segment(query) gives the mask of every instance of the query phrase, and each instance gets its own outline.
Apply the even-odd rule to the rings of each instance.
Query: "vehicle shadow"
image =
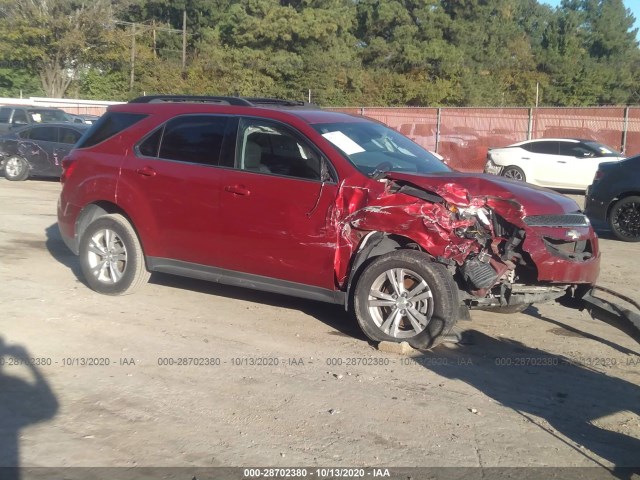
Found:
[[[563,444],[591,460],[593,466],[603,465],[591,452],[615,466],[612,473],[620,478],[631,478],[631,474],[640,472],[640,439],[623,434],[626,422],[636,422],[640,411],[640,387],[627,381],[606,374],[588,367],[589,359],[574,360],[539,349],[534,349],[514,340],[493,338],[474,329],[466,332],[473,338],[473,345],[453,349],[441,346],[430,352],[425,352],[422,364],[428,369],[444,377],[463,381],[521,416],[548,434],[550,443]],[[614,419],[604,417],[616,415]]]
[[[188,278],[154,272],[151,277],[150,282],[162,286],[181,289],[187,289],[195,292],[268,305],[283,308],[300,311],[317,319],[337,331],[335,334],[351,337],[358,340],[369,341],[362,332],[353,316],[346,312],[343,306],[322,302],[287,296],[274,293],[266,292]]]
[[[0,336],[0,477],[4,480],[17,480],[21,478],[20,467],[19,435],[21,429],[33,424],[52,418],[58,410],[58,403],[56,397],[43,376],[35,365],[26,349],[18,345],[7,345]],[[21,374],[26,370],[31,378],[29,382],[23,378],[5,373],[9,368]]]
[[[521,313],[531,316],[531,317],[557,326],[572,333],[597,342],[607,346],[625,355],[636,355],[640,356],[640,351],[630,349],[598,336],[586,331],[578,329],[558,320],[542,315],[537,307],[531,306]],[[591,312],[592,316],[592,320],[602,321],[622,331],[640,343],[640,332],[634,329],[629,327],[628,322],[621,318],[614,318],[612,315],[594,310]]]
[[[86,285],[84,278],[81,273],[80,264],[77,257],[69,250],[62,239],[57,223],[54,223],[45,229],[46,240],[45,243],[47,249],[53,258],[71,270],[72,272],[79,281]]]
[[[229,286],[210,282],[154,272],[151,277],[150,282],[156,284],[179,289],[188,289],[196,292],[258,303],[301,311],[321,321],[336,330],[338,334],[355,338],[361,340],[368,341],[358,326],[354,318],[346,312],[342,306],[266,292]],[[87,285],[80,268],[79,259],[66,246],[61,237],[58,225],[54,223],[45,229],[46,239],[46,247],[53,258],[71,270],[77,279],[85,285]]]

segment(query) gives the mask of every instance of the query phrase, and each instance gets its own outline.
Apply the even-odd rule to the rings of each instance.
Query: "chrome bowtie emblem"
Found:
[[[578,231],[571,229],[573,230],[569,230],[566,234],[567,237],[573,240],[577,240],[580,236],[579,232]]]

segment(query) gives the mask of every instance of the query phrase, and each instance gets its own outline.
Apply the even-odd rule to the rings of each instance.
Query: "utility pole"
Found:
[[[155,18],[152,23],[152,28],[153,48],[153,56],[155,60],[157,57],[157,46],[156,37]]]
[[[183,35],[182,54],[182,68],[183,72],[185,71],[186,67],[186,48],[187,42],[186,25],[187,19],[186,8],[183,12],[183,26],[182,31]]]
[[[130,90],[133,90],[135,75],[135,60],[136,52],[135,54],[136,44],[136,40],[135,23],[132,23],[131,26],[131,54],[130,77]]]

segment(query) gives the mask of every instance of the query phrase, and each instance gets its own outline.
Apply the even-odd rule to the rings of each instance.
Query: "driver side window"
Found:
[[[252,172],[270,174],[319,181],[323,178],[322,166],[323,162],[320,156],[295,134],[285,127],[275,123],[259,119],[242,119],[238,132],[236,154],[236,168]]]
[[[580,144],[576,143],[560,143],[560,154],[566,156],[581,158],[591,158],[595,156],[593,151]]]

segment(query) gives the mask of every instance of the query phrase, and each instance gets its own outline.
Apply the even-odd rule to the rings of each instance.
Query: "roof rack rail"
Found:
[[[170,95],[150,95],[148,96],[141,96],[129,101],[129,103],[167,103],[178,102],[187,103],[191,102],[196,103],[214,103],[222,105],[245,106],[249,107],[252,106],[257,107],[261,106],[277,108],[285,108],[289,107],[308,108],[313,109],[318,107],[314,104],[302,101],[260,97],[211,96]]]
[[[262,105],[278,107],[317,107],[314,104],[302,101],[281,99],[274,98],[254,97],[242,97],[246,100],[257,106]]]
[[[245,106],[254,106],[251,102],[245,99],[238,97],[216,96],[200,96],[178,95],[151,95],[147,96],[140,96],[128,102],[131,103],[155,103],[178,102],[182,102],[186,103],[190,102],[199,103],[216,103],[224,105]]]

